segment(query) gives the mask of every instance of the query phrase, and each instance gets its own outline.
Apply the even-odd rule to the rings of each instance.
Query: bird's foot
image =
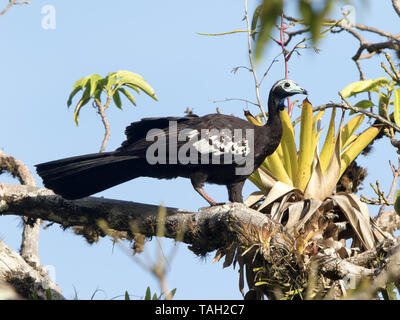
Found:
[[[218,206],[227,205],[231,205],[234,203],[228,202],[218,202],[220,203],[215,203],[212,205],[210,206]]]

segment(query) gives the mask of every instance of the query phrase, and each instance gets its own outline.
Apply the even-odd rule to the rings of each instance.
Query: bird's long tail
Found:
[[[138,158],[130,155],[117,155],[113,152],[108,153],[97,153],[62,159],[36,165],[38,174],[42,177],[45,186],[66,199],[76,199],[88,196],[140,176],[135,169]]]

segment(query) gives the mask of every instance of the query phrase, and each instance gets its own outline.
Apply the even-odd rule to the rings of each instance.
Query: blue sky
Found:
[[[133,107],[124,99],[124,111],[111,107],[107,115],[111,125],[111,137],[107,147],[108,151],[115,150],[124,139],[124,128],[132,122],[144,117],[183,115],[186,108],[190,107],[199,115],[214,113],[217,106],[225,113],[242,117],[246,105],[241,102],[214,103],[213,101],[228,98],[255,99],[251,74],[244,70],[232,73],[234,67],[248,64],[246,35],[242,34],[219,37],[199,36],[196,32],[215,33],[246,28],[243,19],[243,1],[236,0],[204,1],[96,1],[92,0],[44,1],[34,0],[31,5],[14,7],[0,19],[0,26],[2,42],[0,86],[1,90],[0,147],[7,153],[23,161],[34,173],[34,164],[65,157],[99,151],[103,133],[100,118],[89,105],[81,111],[79,128],[73,123],[73,111],[67,109],[66,102],[73,83],[79,78],[95,73],[105,76],[109,71],[128,70],[141,74],[155,90],[160,101],[156,102],[143,94],[137,97],[137,106]],[[123,250],[106,238],[91,246],[70,231],[54,225],[40,233],[40,253],[42,264],[54,266],[57,281],[67,298],[73,298],[76,292],[79,299],[89,299],[98,288],[95,299],[109,299],[122,295],[127,291],[135,298],[143,297],[147,286],[159,293],[158,283]],[[302,50],[300,56],[294,55],[289,65],[290,77],[308,90],[310,100],[314,106],[338,100],[337,92],[350,83],[358,80],[358,72],[351,58],[357,50],[357,42],[345,33],[330,35],[319,43],[320,53],[316,54],[312,49]],[[213,253],[205,258],[196,257],[185,245],[163,239],[162,244],[166,254],[177,245],[179,250],[170,264],[167,280],[169,288],[177,288],[176,299],[240,299],[237,270],[230,268],[222,269],[222,263],[212,263]],[[179,179],[170,181],[140,178],[98,194],[105,197],[197,210],[207,204],[193,191],[189,180]],[[397,163],[397,155],[387,141],[379,141],[369,159],[360,158],[359,163],[368,167],[368,175],[363,194],[372,196],[369,183],[378,180],[387,188],[392,179],[387,160]],[[355,1],[357,21],[395,33],[399,30],[399,18],[392,12],[390,1],[369,1],[367,6],[360,6],[361,1]],[[15,250],[19,249],[21,228],[19,217],[0,217],[0,237]],[[261,89],[262,101],[266,101],[270,86],[285,75],[281,59],[272,68]],[[56,30],[42,29],[42,6],[51,4],[56,9]],[[379,67],[382,56],[363,62],[367,79],[385,76]],[[276,45],[270,44],[262,60],[257,66],[260,76],[280,50]],[[218,202],[227,201],[226,187],[209,185],[205,189]],[[155,256],[157,244],[154,239],[146,245],[147,253],[142,259]],[[245,197],[256,189],[248,181],[243,192]],[[0,182],[15,183],[11,178],[1,175]],[[249,13],[253,10],[258,1],[249,1]],[[340,17],[340,9],[336,8],[333,16]],[[42,186],[40,178],[35,174],[38,185]],[[252,113],[259,111],[250,106]],[[294,8],[290,7],[287,12],[292,13]],[[377,208],[371,208],[372,215]]]

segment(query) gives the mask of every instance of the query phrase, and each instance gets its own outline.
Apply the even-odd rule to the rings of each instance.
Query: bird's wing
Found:
[[[253,146],[250,138],[247,134],[246,129],[253,129],[252,125],[242,119],[228,116],[214,114],[201,117],[193,117],[193,116],[178,118],[173,117],[144,119],[142,121],[134,123],[127,128],[127,139],[117,151],[132,154],[143,156],[148,156],[147,151],[155,152],[158,157],[160,152],[166,154],[167,159],[165,161],[168,163],[195,164],[202,164],[204,160],[208,164],[215,160],[217,163],[226,164],[234,163],[239,164],[245,161],[245,157],[249,156]]]
[[[186,130],[189,140],[183,140],[183,144],[188,144],[199,153],[203,155],[208,154],[215,157],[222,157],[247,156],[250,152],[252,147],[247,134],[246,129],[253,129],[253,126],[247,122],[239,118],[223,115],[209,115],[198,119],[202,121],[193,121],[185,125],[181,130],[180,135],[182,135],[183,130]]]
[[[185,117],[173,117],[151,118],[144,118],[137,122],[131,123],[125,130],[125,134],[127,138],[121,145],[122,146],[116,150],[119,151],[127,149],[134,147],[135,143],[146,138],[150,130],[155,129],[164,130],[168,130],[169,127],[173,122],[180,123],[186,122],[194,118],[198,118],[198,115],[189,115]]]

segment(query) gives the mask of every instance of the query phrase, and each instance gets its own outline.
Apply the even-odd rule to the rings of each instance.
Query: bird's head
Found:
[[[307,95],[308,94],[306,90],[299,86],[298,84],[291,80],[287,79],[283,79],[276,82],[271,89],[270,94],[274,100],[278,103],[279,110],[284,110],[284,100],[289,97],[296,94],[303,94]]]

